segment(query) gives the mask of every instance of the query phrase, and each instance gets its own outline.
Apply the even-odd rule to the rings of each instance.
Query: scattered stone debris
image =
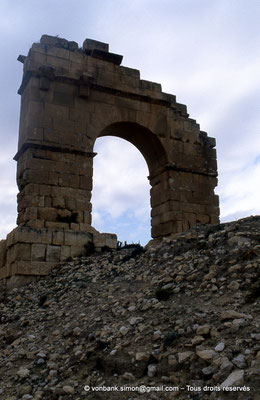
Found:
[[[260,345],[259,284],[259,255],[260,217],[250,217],[236,222],[210,226],[199,226],[185,233],[150,244],[145,250],[131,257],[134,248],[109,251],[83,258],[74,259],[55,270],[46,278],[6,293],[2,289],[0,307],[0,372],[1,378],[0,399],[7,400],[120,399],[125,400],[152,399],[236,399],[259,400]]]

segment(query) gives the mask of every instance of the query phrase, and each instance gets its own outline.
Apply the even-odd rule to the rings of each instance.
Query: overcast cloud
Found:
[[[63,0],[0,0],[1,62],[0,66],[1,80],[0,137],[1,141],[0,160],[0,238],[5,236],[16,224],[16,196],[17,190],[15,181],[16,165],[12,158],[16,152],[17,144],[20,99],[17,92],[22,76],[22,65],[15,60],[19,54],[27,54],[32,43],[39,40],[42,34],[58,35],[67,39],[76,41],[81,45],[86,37],[110,43],[110,51],[124,55],[123,65],[140,69],[142,78],[161,83],[163,90],[176,95],[178,101],[186,104],[191,117],[197,120],[203,130],[217,139],[219,182],[217,192],[220,196],[221,220],[225,221],[259,213],[260,203],[260,115],[259,111],[260,97],[260,37],[259,30],[260,0]],[[93,225],[102,231],[118,233],[121,240],[146,242],[149,238],[150,224],[149,188],[147,167],[142,157],[132,145],[115,138],[100,138],[96,144],[96,149],[93,201]]]

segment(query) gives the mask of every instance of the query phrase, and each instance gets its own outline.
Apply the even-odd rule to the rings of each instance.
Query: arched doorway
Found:
[[[99,232],[112,232],[116,233],[119,241],[126,241],[129,243],[140,243],[144,245],[151,239],[150,232],[150,186],[147,178],[148,174],[148,167],[141,153],[129,142],[117,137],[107,136],[96,139],[94,150],[97,155],[94,159],[92,201],[92,224]]]
[[[141,153],[146,161],[148,168],[150,176],[155,174],[155,173],[161,166],[166,164],[167,160],[166,152],[162,144],[156,135],[150,130],[140,124],[132,122],[124,122],[120,122],[112,123],[102,130],[98,137],[107,136],[115,136],[126,140],[134,145]]]
[[[160,175],[162,166],[166,164],[167,159],[166,152],[158,138],[151,131],[140,124],[123,121],[121,122],[113,123],[101,130],[96,139],[110,136],[122,139],[132,144],[142,155],[146,163],[148,171],[148,178],[152,186],[155,183],[155,187],[159,183],[153,178]],[[153,197],[153,187],[150,191],[150,196]],[[154,206],[153,205],[150,199],[150,207]],[[148,238],[148,231],[144,236]],[[153,220],[153,214],[151,211],[151,216]],[[92,207],[94,204],[93,199],[92,201]],[[150,225],[153,225],[152,220]],[[124,159],[122,163],[124,166]],[[114,157],[116,157],[115,153]]]

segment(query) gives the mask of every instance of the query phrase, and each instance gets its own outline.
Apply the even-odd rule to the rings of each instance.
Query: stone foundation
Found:
[[[14,276],[21,276],[21,281],[25,281],[25,277],[32,276],[40,276],[47,275],[51,269],[68,260],[74,257],[86,256],[94,251],[100,251],[104,247],[116,248],[117,244],[117,237],[113,234],[101,234],[89,225],[89,232],[84,232],[69,230],[58,230],[43,228],[34,229],[26,226],[21,226],[16,228],[8,234],[6,240],[0,241],[0,279],[5,279]]]

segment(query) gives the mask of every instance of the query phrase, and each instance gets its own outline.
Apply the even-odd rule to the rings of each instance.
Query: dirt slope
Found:
[[[2,290],[0,308],[0,399],[6,400],[111,399],[135,400],[142,399],[248,399],[259,400],[260,387],[259,380],[260,371],[259,256],[260,217],[251,217],[235,222],[211,226],[201,226],[179,235],[151,245],[146,249],[136,247],[98,254],[68,262],[53,272],[51,276],[7,293]]]

